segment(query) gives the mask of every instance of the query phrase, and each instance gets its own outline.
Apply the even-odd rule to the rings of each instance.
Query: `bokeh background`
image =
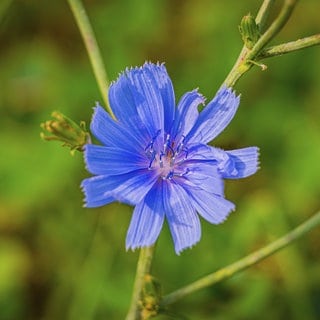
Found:
[[[95,102],[101,99],[79,31],[66,1],[2,0],[0,4],[0,314],[0,320],[39,319],[52,320],[123,319],[129,306],[138,252],[125,252],[124,242],[132,211],[130,207],[116,203],[99,209],[83,209],[83,196],[79,187],[82,179],[88,176],[80,153],[71,156],[69,151],[58,144],[41,141],[39,124],[48,119],[52,110],[59,110],[77,121],[89,122]],[[282,235],[310,216],[320,207],[320,47],[315,47],[285,56],[264,60],[268,67],[265,72],[256,67],[242,78],[235,89],[242,95],[241,106],[234,120],[213,144],[228,149],[254,145],[261,148],[261,169],[255,176],[239,181],[229,181],[226,185],[227,198],[236,203],[237,209],[223,225],[214,226],[202,221],[203,232],[201,243],[176,257],[167,225],[161,233],[153,266],[153,274],[162,281],[163,293],[168,293],[249,253]],[[174,83],[177,98],[187,91],[198,87],[208,99],[212,98],[233,64],[242,45],[238,30],[240,19],[249,12],[256,13],[260,0],[226,1],[197,0],[181,1],[122,0],[118,1],[88,0],[84,1],[101,49],[110,79],[116,79],[119,72],[129,66],[141,65],[147,60],[165,62]],[[189,319],[276,319],[311,320],[320,318],[320,242],[318,228],[290,247],[229,280],[196,293],[171,307],[175,314],[184,314]],[[307,0],[299,3],[290,21],[274,43],[281,43],[319,32],[319,0]]]

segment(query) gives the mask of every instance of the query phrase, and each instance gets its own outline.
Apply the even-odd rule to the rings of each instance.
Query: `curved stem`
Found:
[[[292,243],[295,240],[320,225],[320,211],[306,221],[282,237],[268,245],[260,249],[230,265],[223,268],[196,281],[186,286],[163,297],[161,305],[163,307],[173,303],[194,292],[222,281],[231,277],[235,274],[257,263]]]
[[[80,0],[67,0],[70,6],[76,21],[81,33],[93,70],[96,79],[107,110],[114,119],[115,117],[109,105],[108,96],[108,89],[109,83],[99,48],[92,28],[85,10]]]
[[[267,48],[260,53],[258,57],[258,59],[262,59],[276,56],[288,53],[306,48],[320,44],[320,34],[316,34],[314,35],[286,43],[285,43]]]
[[[141,248],[138,262],[136,274],[131,303],[128,313],[125,320],[133,320],[140,319],[140,313],[139,315],[140,308],[139,304],[143,288],[145,275],[150,274],[152,259],[154,252],[154,246],[149,247]]]

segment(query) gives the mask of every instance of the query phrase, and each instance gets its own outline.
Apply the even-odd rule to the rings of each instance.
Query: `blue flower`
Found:
[[[85,160],[88,171],[95,176],[83,180],[82,185],[85,196],[86,207],[99,207],[115,201],[119,201],[135,206],[126,240],[126,249],[134,249],[154,244],[158,237],[165,219],[169,226],[177,255],[186,247],[191,247],[200,240],[201,232],[199,215],[212,224],[218,224],[224,221],[230,212],[235,208],[234,204],[224,198],[224,188],[223,179],[234,179],[243,178],[255,173],[258,167],[258,147],[251,147],[227,151],[208,145],[209,142],[221,133],[233,118],[239,104],[239,97],[229,88],[221,88],[215,97],[199,113],[198,106],[204,104],[205,98],[195,90],[183,95],[176,107],[173,86],[164,65],[145,63],[142,67],[129,69],[120,75],[117,81],[109,87],[109,101],[117,120],[113,120],[101,106],[96,106],[91,125],[91,132],[103,145],[86,144],[85,149]]]

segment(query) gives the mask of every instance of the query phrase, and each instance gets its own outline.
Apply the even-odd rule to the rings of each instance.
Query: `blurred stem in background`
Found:
[[[109,104],[108,97],[108,92],[109,82],[106,71],[100,51],[92,28],[85,10],[80,0],[68,0],[70,6],[80,31],[87,50],[96,80],[105,104],[107,110],[115,120],[115,117]]]
[[[320,44],[320,38],[319,34],[295,41],[267,48],[265,48],[270,41],[277,35],[289,19],[298,0],[285,0],[281,10],[279,14],[267,29],[264,31],[267,19],[276,0],[264,0],[255,19],[248,15],[242,19],[240,31],[244,40],[244,46],[234,66],[231,70],[224,82],[227,87],[233,87],[243,74],[250,70],[252,66],[256,65],[260,67],[264,70],[266,66],[258,62],[259,59],[276,56]],[[164,307],[193,292],[200,289],[214,284],[232,276],[236,273],[249,267],[288,245],[320,224],[320,211],[316,215],[283,237],[261,249],[229,266],[223,268],[216,272],[170,294],[166,296],[162,299],[160,307]],[[79,28],[89,56],[97,82],[107,109],[111,116],[115,118],[108,101],[108,81],[100,51],[88,18],[84,8],[79,0],[68,0],[70,6],[74,15]],[[150,274],[154,247],[141,248],[137,269],[131,304],[127,316],[127,320],[142,319],[146,319],[150,316],[143,317],[143,308],[141,299],[145,284],[146,275]]]

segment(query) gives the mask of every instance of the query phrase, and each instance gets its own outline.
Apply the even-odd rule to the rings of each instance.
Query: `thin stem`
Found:
[[[280,31],[286,23],[291,15],[294,8],[297,3],[298,0],[286,0],[278,16],[271,25],[261,37],[254,46],[252,50],[248,53],[247,59],[251,59],[254,60],[254,59],[257,55],[273,38],[276,34],[280,32]]]
[[[268,17],[272,7],[274,4],[275,0],[264,0],[258,12],[255,20],[258,25],[259,25],[260,29],[260,31],[263,29],[266,23],[266,21]]]
[[[315,34],[317,35],[314,35],[286,43],[285,43],[267,48],[260,53],[258,57],[258,59],[262,59],[276,56],[288,53],[306,48],[320,44],[320,34]]]
[[[140,309],[139,304],[144,283],[144,279],[145,275],[150,274],[152,259],[154,252],[154,246],[146,247],[141,249],[138,262],[135,280],[131,302],[131,304],[127,315],[126,320],[133,320],[140,319],[140,315],[139,313]]]
[[[115,118],[113,113],[109,105],[108,96],[108,89],[109,83],[105,68],[98,45],[92,28],[85,10],[80,0],[67,0],[70,6],[76,21],[81,33],[93,70],[99,88],[105,104],[106,108],[112,117]]]
[[[255,264],[287,246],[300,237],[320,225],[320,211],[306,221],[282,237],[268,245],[260,249],[230,265],[223,268],[196,281],[186,286],[163,297],[161,304],[162,307],[173,303],[194,292],[222,281],[231,277],[237,273]]]
[[[223,84],[228,87],[233,87],[243,74],[250,70],[253,65],[250,61],[255,61],[257,57],[261,51],[275,36],[283,27],[289,18],[298,0],[285,0],[284,4],[279,14],[269,28],[265,31],[257,42],[251,50],[244,46],[235,64],[226,78]],[[265,18],[271,8],[271,3],[269,3],[265,0],[259,10],[258,15],[258,21],[262,22]]]

